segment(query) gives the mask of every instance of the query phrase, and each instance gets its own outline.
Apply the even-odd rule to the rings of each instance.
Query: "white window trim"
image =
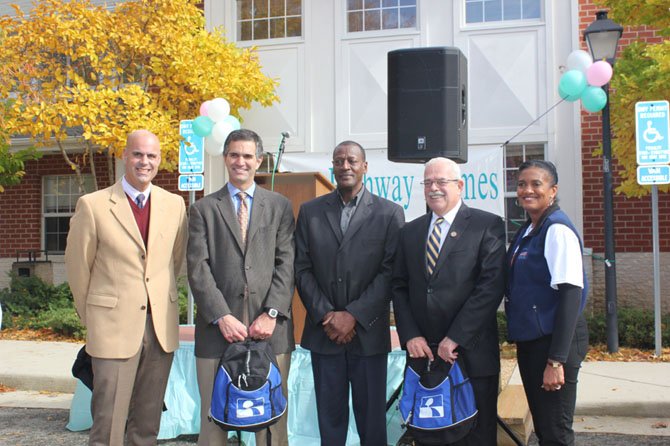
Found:
[[[239,24],[237,7],[233,4],[230,9],[232,16],[233,27],[231,28],[234,35],[234,40],[237,45],[244,48],[255,46],[261,46],[284,45],[289,44],[304,43],[305,39],[305,30],[306,2],[309,0],[302,0],[302,9],[300,17],[301,19],[301,36],[297,36],[276,38],[246,40],[239,40],[238,29]],[[295,15],[291,15],[290,17],[295,17]],[[280,16],[285,18],[288,16]]]
[[[544,1],[538,0],[541,8],[541,13],[539,18],[535,19],[516,19],[485,22],[467,23],[466,20],[466,7],[465,0],[459,0],[460,6],[459,11],[460,9],[459,17],[461,30],[483,30],[517,28],[532,27],[541,25],[545,25],[547,13],[546,9],[546,5]]]
[[[348,19],[347,15],[349,11],[347,8],[347,4],[346,0],[343,0],[340,12],[342,19],[342,40],[351,40],[367,38],[373,38],[386,37],[420,35],[421,33],[421,14],[420,0],[417,0],[416,5],[416,23],[414,28],[400,28],[363,31],[349,32],[347,29],[348,23]]]
[[[46,180],[49,178],[54,178],[67,177],[72,181],[76,181],[76,174],[54,174],[52,175],[46,175],[42,176],[42,182],[40,194],[41,196],[40,222],[41,230],[40,245],[42,250],[47,250],[47,243],[46,238],[47,234],[46,225],[46,219],[50,218],[73,217],[76,207],[76,201],[70,212],[61,211],[47,212],[46,209],[45,196]],[[93,177],[89,174],[83,174],[84,179],[90,178],[91,182]],[[56,254],[65,252],[62,250],[58,250],[56,251],[49,251]],[[73,194],[67,194],[71,196]]]

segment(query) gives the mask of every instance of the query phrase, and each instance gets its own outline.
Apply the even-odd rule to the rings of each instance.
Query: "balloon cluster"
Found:
[[[230,106],[227,100],[220,98],[216,98],[202,103],[200,107],[200,116],[194,119],[192,127],[195,134],[205,138],[205,142],[204,146],[207,153],[213,156],[221,155],[224,149],[223,145],[230,132],[241,128],[239,120],[234,116],[230,114]]]
[[[612,67],[607,61],[603,60],[593,62],[591,56],[586,52],[582,50],[577,50],[570,53],[567,59],[567,66],[568,70],[561,77],[559,83],[558,90],[560,97],[571,102],[581,99],[583,108],[590,112],[596,112],[602,110],[605,106],[607,102],[607,95],[601,87],[609,82],[613,74]]]

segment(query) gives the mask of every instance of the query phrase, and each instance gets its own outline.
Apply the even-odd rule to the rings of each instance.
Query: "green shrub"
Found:
[[[507,337],[508,333],[507,328],[507,320],[504,311],[497,311],[497,317],[498,333],[499,343],[507,342]]]
[[[180,277],[177,283],[178,296],[179,312],[179,324],[187,324],[188,300],[188,290],[186,278]]]
[[[37,277],[19,277],[12,274],[9,288],[6,288],[0,291],[0,301],[5,309],[10,315],[17,316],[28,316],[40,311],[48,308],[52,297],[52,287]]]
[[[620,307],[617,311],[617,323],[619,342],[620,346],[644,349],[651,349],[655,348],[654,313],[653,311],[634,308]],[[606,314],[595,314],[587,318],[591,344],[607,344]],[[667,346],[670,342],[670,314],[666,314],[661,317],[661,322],[662,344]]]
[[[4,307],[3,314],[3,326],[6,327],[39,329],[48,328],[56,333],[81,339],[85,336],[85,330],[81,324],[74,308],[73,298],[67,283],[56,285],[50,285],[37,277],[20,277],[12,275],[9,287],[0,291],[0,301]]]
[[[79,318],[75,311],[74,307],[60,307],[50,309],[36,316],[30,324],[30,328],[48,328],[59,334],[81,340],[85,339],[86,331],[81,323]]]
[[[620,307],[617,312],[619,342],[620,346],[625,347],[644,349],[655,349],[654,316],[653,311],[634,308]],[[589,341],[591,345],[607,343],[606,315],[600,313],[586,316],[589,330]],[[670,344],[670,314],[665,314],[661,320],[662,343],[665,347]],[[507,322],[504,312],[498,312],[497,316],[499,340],[502,343],[507,341]]]

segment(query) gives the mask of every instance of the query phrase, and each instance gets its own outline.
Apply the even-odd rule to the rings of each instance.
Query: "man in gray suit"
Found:
[[[191,207],[187,256],[189,281],[197,307],[195,334],[195,349],[197,376],[201,400],[201,426],[198,446],[225,446],[227,434],[207,418],[211,400],[213,384],[220,357],[228,344],[249,338],[270,340],[281,372],[285,393],[291,352],[295,349],[290,309],[294,287],[293,272],[294,249],[293,244],[294,219],[291,204],[284,196],[256,186],[254,176],[262,161],[263,146],[260,137],[253,131],[244,129],[231,132],[224,145],[224,159],[230,181],[221,189],[199,200]],[[270,428],[272,445],[288,445],[285,414],[281,420]],[[266,445],[267,431],[256,433],[256,444]]]
[[[390,283],[394,256],[400,228],[405,220],[400,206],[372,194],[363,186],[363,178],[368,169],[364,150],[358,143],[345,140],[334,149],[332,163],[338,190],[301,205],[296,232],[296,285],[307,312],[301,345],[311,351],[321,445],[340,446],[346,443],[349,409],[349,388],[351,384],[354,413],[362,446],[387,444],[385,410],[387,355],[391,348],[389,326]]]

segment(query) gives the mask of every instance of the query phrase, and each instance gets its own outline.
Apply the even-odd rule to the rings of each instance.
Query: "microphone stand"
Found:
[[[287,137],[287,133],[282,131],[282,137],[278,149],[276,158],[276,162],[274,163],[271,180],[271,190],[274,191],[274,187],[275,175],[278,170],[281,160],[283,154],[285,149],[285,141]]]

